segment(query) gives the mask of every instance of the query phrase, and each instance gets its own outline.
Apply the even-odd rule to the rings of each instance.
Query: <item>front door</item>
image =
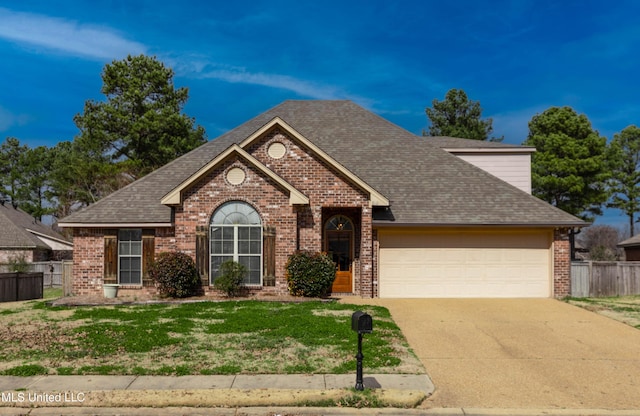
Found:
[[[332,288],[332,292],[337,293],[352,293],[352,288],[353,232],[345,230],[326,230],[326,251],[336,264],[336,276]]]

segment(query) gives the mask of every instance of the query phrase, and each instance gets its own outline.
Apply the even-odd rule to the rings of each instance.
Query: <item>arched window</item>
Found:
[[[353,231],[353,225],[350,219],[343,215],[335,215],[326,222],[325,228],[326,230],[341,231]]]
[[[210,241],[211,269],[211,284],[220,274],[220,266],[224,261],[233,260],[245,266],[248,272],[243,283],[250,285],[262,285],[262,229],[260,216],[252,206],[244,202],[238,201],[230,201],[220,206],[214,213],[211,220]]]

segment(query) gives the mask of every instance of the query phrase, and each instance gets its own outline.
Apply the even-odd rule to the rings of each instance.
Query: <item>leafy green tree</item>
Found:
[[[432,102],[432,108],[426,108],[426,113],[430,123],[428,134],[430,136],[446,136],[479,140],[502,141],[504,137],[488,139],[493,130],[491,117],[485,120],[481,119],[482,110],[479,102],[475,101],[469,100],[464,90],[451,89],[447,92],[444,100],[440,101],[435,98]],[[422,135],[428,135],[424,131]]]
[[[552,107],[539,114],[535,115],[529,123],[529,135],[523,144],[535,147],[537,151],[532,155],[532,187],[534,195],[567,212],[592,222],[596,215],[602,215],[602,207],[608,198],[605,182],[608,176],[608,168],[606,162],[606,139],[593,129],[586,115],[578,115],[571,107],[564,107]]]
[[[51,188],[50,175],[52,167],[52,153],[49,148],[42,146],[34,148],[28,148],[21,155],[19,161],[21,172],[20,187],[17,191],[20,203],[20,208],[30,214],[41,222],[43,216],[51,214],[54,210],[49,202]]]
[[[134,180],[141,177],[207,141],[202,126],[194,127],[194,120],[181,112],[188,98],[188,88],[175,88],[173,84],[174,72],[154,57],[140,55],[107,64],[102,73],[103,86],[101,91],[106,97],[106,102],[86,101],[83,114],[76,115],[74,120],[80,131],[80,135],[75,139],[84,147],[100,153],[102,158],[109,158],[110,162],[122,164]]]
[[[63,218],[78,209],[96,202],[103,197],[124,186],[132,180],[124,171],[124,167],[111,161],[109,155],[105,155],[99,145],[98,149],[87,146],[92,142],[72,141],[65,141],[59,143],[51,149],[52,157],[52,162],[50,178],[51,184],[51,189],[48,196],[55,209],[53,213],[56,218]]]
[[[640,210],[640,128],[634,125],[632,125],[615,134],[609,146],[608,158],[610,163],[611,175],[609,182],[610,189],[612,197],[607,206],[613,208],[621,209],[629,218],[629,223],[630,235],[634,237],[634,224],[636,220],[636,215]]]
[[[7,137],[4,143],[0,147],[0,197],[17,207],[20,203],[20,196],[19,192],[24,180],[24,168],[20,162],[29,148],[25,145],[21,145],[17,138]]]

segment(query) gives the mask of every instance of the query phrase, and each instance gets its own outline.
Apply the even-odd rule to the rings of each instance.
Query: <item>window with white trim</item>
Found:
[[[118,284],[142,285],[142,229],[120,229],[118,232]]]
[[[247,285],[262,285],[262,229],[260,216],[252,206],[244,202],[238,201],[230,201],[219,207],[214,213],[211,220],[210,237],[210,256],[211,284],[219,276],[221,264],[226,261],[233,260],[245,266],[248,271],[243,283]]]

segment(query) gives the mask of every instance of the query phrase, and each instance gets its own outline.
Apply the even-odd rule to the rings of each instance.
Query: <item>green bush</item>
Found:
[[[224,261],[220,266],[220,271],[221,275],[214,280],[214,287],[219,290],[223,291],[230,297],[236,297],[240,292],[243,281],[247,273],[246,266],[232,260]]]
[[[300,251],[290,256],[286,265],[286,274],[289,291],[293,296],[318,297],[326,296],[329,292],[335,278],[336,266],[330,257],[323,253],[312,253]]]
[[[165,252],[159,254],[149,270],[149,275],[154,281],[161,295],[169,297],[180,298],[196,295],[200,287],[201,283],[194,261],[189,255],[178,252]]]
[[[29,263],[26,258],[24,254],[19,254],[21,255],[14,256],[8,259],[7,263],[11,272],[24,273],[29,272]]]

